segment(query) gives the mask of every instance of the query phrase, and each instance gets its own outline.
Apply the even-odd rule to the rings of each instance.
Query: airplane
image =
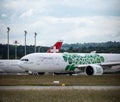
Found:
[[[74,54],[70,53],[35,53],[29,54],[21,58],[20,61],[19,66],[26,71],[37,72],[61,72],[59,73],[66,72],[83,72],[87,75],[102,75],[104,69],[109,67],[109,68],[113,66],[120,65],[120,54],[101,54],[95,53],[91,52],[93,53],[76,53],[78,54],[72,53]]]
[[[21,69],[18,64],[19,62],[19,60],[15,60],[11,59],[13,60],[0,60],[0,72],[5,73],[23,73],[26,71],[22,69]],[[59,53],[60,50],[63,42],[64,41],[60,40],[58,41],[49,49],[48,49],[47,53]]]

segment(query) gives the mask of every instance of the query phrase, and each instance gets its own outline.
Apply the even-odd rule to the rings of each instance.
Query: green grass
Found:
[[[48,75],[37,75],[39,76],[35,75],[37,76],[23,75],[0,75],[0,86],[7,85],[9,86],[14,85],[18,86],[19,85],[39,85],[43,86],[43,85],[47,86],[51,85],[52,86],[56,84],[53,84],[53,81],[57,80],[60,81],[60,84],[57,84],[60,85],[63,83],[65,83],[65,85],[93,85],[91,86],[95,85],[108,86],[106,85],[111,86],[120,86],[120,74],[110,74],[112,75],[108,74],[110,75],[105,74],[107,75],[97,76],[81,76],[83,75],[77,76],[60,76],[54,75],[56,76]]]
[[[0,102],[120,102],[120,90],[42,90],[38,91],[32,90],[27,91],[23,90],[0,90]]]

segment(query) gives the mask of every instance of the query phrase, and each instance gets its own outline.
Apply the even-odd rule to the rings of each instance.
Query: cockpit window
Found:
[[[21,59],[21,61],[30,61],[27,59]]]

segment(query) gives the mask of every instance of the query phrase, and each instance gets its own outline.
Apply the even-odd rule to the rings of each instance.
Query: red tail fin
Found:
[[[46,52],[51,53],[59,53],[60,50],[62,45],[63,41],[59,41],[57,42]]]

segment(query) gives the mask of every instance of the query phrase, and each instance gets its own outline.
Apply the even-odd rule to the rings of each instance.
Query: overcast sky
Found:
[[[120,0],[0,0],[0,43],[6,43],[7,41],[7,27],[10,27],[10,41],[11,45],[17,39],[20,44],[24,44],[24,30],[27,30],[27,44],[29,45],[33,45],[34,43],[34,32],[38,33],[37,38],[37,45],[45,45],[49,46],[59,40],[64,40],[64,43],[74,43],[95,42],[116,41],[120,41]]]

